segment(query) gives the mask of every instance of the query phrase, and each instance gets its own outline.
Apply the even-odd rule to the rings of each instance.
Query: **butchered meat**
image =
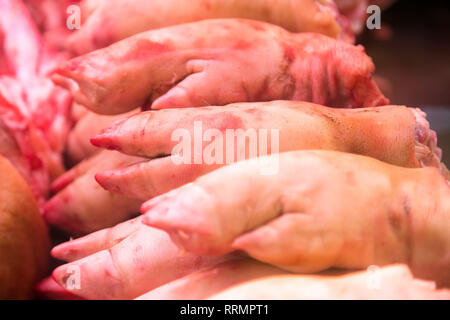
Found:
[[[2,52],[0,56],[0,139],[2,143],[0,153],[8,159],[28,181],[36,197],[41,200],[47,195],[50,181],[64,171],[61,157],[67,133],[70,127],[69,112],[71,97],[68,92],[53,85],[48,75],[63,58],[48,48],[44,43],[25,5],[19,1],[0,1],[0,37]]]

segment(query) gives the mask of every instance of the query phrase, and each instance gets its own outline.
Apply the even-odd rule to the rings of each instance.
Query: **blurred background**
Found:
[[[381,30],[366,30],[364,34],[358,41],[366,47],[366,51],[374,60],[376,67],[376,74],[383,91],[390,99],[392,104],[406,105],[412,107],[416,106],[422,108],[427,114],[432,127],[438,134],[438,142],[443,151],[443,157],[447,167],[450,166],[450,1],[423,1],[397,0],[394,4],[381,13]]]

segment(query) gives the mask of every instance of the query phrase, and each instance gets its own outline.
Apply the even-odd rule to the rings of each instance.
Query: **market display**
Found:
[[[388,81],[375,75],[375,64],[357,40],[364,30],[369,5],[387,9],[394,1],[344,0],[146,0],[0,0],[0,299],[98,299],[179,300],[202,299],[236,300],[295,299],[450,299],[450,174],[444,162],[437,135],[421,105],[391,105],[384,89]],[[372,269],[381,280],[381,290],[372,290],[366,278]]]

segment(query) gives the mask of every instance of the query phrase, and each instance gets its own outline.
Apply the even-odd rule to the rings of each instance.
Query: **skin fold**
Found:
[[[397,106],[357,109],[335,109],[309,103],[286,101],[276,101],[263,103],[242,103],[219,107],[209,107],[189,109],[172,109],[143,112],[117,122],[93,138],[91,142],[100,147],[118,150],[126,154],[154,159],[134,165],[97,173],[96,180],[106,189],[115,193],[139,199],[146,200],[180,186],[227,163],[226,154],[228,147],[236,151],[232,163],[238,160],[237,155],[241,154],[246,160],[252,156],[247,143],[245,150],[239,149],[237,141],[233,147],[227,140],[223,142],[223,150],[218,147],[222,162],[209,164],[204,162],[196,164],[192,158],[191,164],[179,164],[174,161],[174,148],[180,141],[171,137],[175,129],[186,129],[191,137],[194,137],[195,123],[201,121],[203,133],[210,129],[216,129],[225,136],[227,129],[255,130],[258,136],[268,136],[260,129],[266,129],[268,134],[272,129],[279,130],[279,143],[278,150],[271,150],[272,145],[271,136],[267,138],[267,154],[297,150],[314,149],[334,150],[365,155],[403,167],[440,166],[441,151],[436,144],[436,135],[429,127],[424,115],[415,109]],[[202,146],[204,151],[213,142],[205,141]],[[260,145],[256,155],[266,155]],[[191,154],[194,155],[194,144],[191,140]],[[160,155],[173,155],[156,159]]]
[[[305,33],[293,34],[279,27],[258,21],[233,19],[216,19],[174,26],[142,33],[115,43],[110,46],[73,59],[61,65],[52,78],[54,82],[70,90],[76,102],[95,112],[103,114],[118,114],[140,107],[159,109],[181,107],[196,107],[210,105],[224,105],[235,102],[246,102],[269,101],[277,99],[307,101],[334,107],[369,107],[389,104],[371,77],[374,67],[371,59],[366,55],[362,46],[355,46],[315,33]],[[264,60],[264,68],[260,67]]]
[[[250,281],[233,287],[209,298],[212,300],[311,300],[315,299],[338,300],[435,300],[448,300],[450,296],[450,291],[445,289],[437,290],[433,282],[414,279],[408,267],[404,265],[394,265],[385,267],[377,271],[377,276],[379,280],[379,287],[370,286],[370,272],[353,272],[340,275],[276,275]]]
[[[143,159],[125,155],[111,151],[103,151],[89,159],[84,161],[61,176],[52,184],[52,189],[55,195],[46,202],[43,207],[43,214],[47,222],[67,232],[72,235],[81,235],[114,225],[130,218],[138,213],[141,201],[108,192],[99,186],[95,181],[94,177],[97,171],[107,169],[112,169],[137,163]]]
[[[276,1],[266,0],[190,0],[187,7],[184,0],[110,0],[106,1],[92,0],[81,1],[81,18],[83,25],[69,37],[67,45],[68,49],[76,53],[81,54],[97,49],[105,47],[115,42],[144,31],[200,20],[218,18],[242,18],[265,21],[282,27],[293,32],[317,32],[335,38],[353,40],[352,35],[345,30],[347,23],[346,18],[340,15],[333,1],[329,0],[316,1],[312,0],[280,0]]]
[[[78,239],[70,241],[56,247],[52,251],[52,255],[57,259],[74,262],[58,267],[52,274],[54,280],[71,293],[86,299],[133,299],[154,288],[201,269],[236,258],[231,255],[213,257],[203,256],[187,253],[180,249],[173,243],[165,232],[141,224],[141,216],[111,228],[99,231]],[[67,286],[70,272],[75,267],[79,272],[81,282],[79,289]]]
[[[440,285],[449,285],[450,241],[448,234],[450,207],[450,187],[437,168],[426,168],[414,169],[395,166],[368,157],[331,151],[295,151],[241,162],[221,168],[199,178],[194,182],[148,201],[140,208],[145,215],[143,223],[166,231],[177,245],[189,252],[206,255],[216,255],[241,250],[258,260],[292,271],[304,273],[314,273],[333,267],[348,269],[364,268],[370,265],[383,265],[395,263],[407,263],[417,277],[434,280]],[[261,174],[266,167],[278,167],[276,174],[269,175]]]

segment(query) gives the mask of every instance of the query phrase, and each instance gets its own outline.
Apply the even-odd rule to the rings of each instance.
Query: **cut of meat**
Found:
[[[197,178],[229,163],[266,154],[296,150],[333,150],[365,155],[399,166],[415,168],[426,166],[439,167],[444,175],[448,172],[440,161],[441,151],[437,146],[435,136],[423,114],[418,110],[401,106],[390,106],[354,109],[344,109],[330,108],[305,102],[285,101],[272,101],[255,103],[238,103],[225,106],[213,106],[198,108],[169,109],[137,113],[119,120],[91,139],[96,146],[121,152],[106,150],[82,162],[55,181],[53,190],[55,194],[44,207],[47,222],[72,234],[79,234],[110,226],[136,213],[139,202],[126,197],[144,201],[193,181]],[[82,143],[74,143],[78,138],[88,140],[86,133],[92,134],[117,116],[104,116],[91,113],[82,118],[72,132],[70,142],[79,147]],[[177,129],[192,137],[198,132],[199,140],[189,142],[183,150],[175,149],[182,141],[172,138]],[[254,141],[268,141],[253,144],[253,153],[251,142],[243,144],[238,132],[254,137]],[[201,154],[200,162],[195,163],[194,154]],[[184,154],[181,163],[174,161],[180,154]],[[208,131],[218,135],[207,140]],[[227,131],[233,134],[232,138],[227,138]],[[97,181],[105,190],[100,189]]]
[[[304,102],[284,101],[273,101],[256,103],[239,103],[218,107],[214,106],[190,109],[171,109],[142,112],[120,120],[90,140],[97,146],[117,150],[130,155],[151,158],[152,160],[134,165],[98,173],[95,178],[106,189],[119,194],[146,200],[180,186],[227,163],[234,162],[239,151],[237,147],[224,139],[227,129],[239,129],[245,132],[252,130],[260,138],[262,130],[279,130],[278,149],[272,151],[268,142],[266,153],[314,149],[333,150],[366,155],[399,166],[415,168],[429,166],[440,168],[443,175],[448,177],[448,172],[441,162],[441,151],[437,144],[436,134],[430,127],[424,113],[418,109],[395,106],[355,109],[336,109]],[[215,150],[216,159],[215,163],[194,163],[193,159],[177,165],[170,156],[176,156],[175,148],[179,141],[171,139],[173,132],[177,129],[183,129],[193,137],[197,123],[202,123],[202,131],[217,130],[221,133],[221,137],[216,138],[225,149]],[[196,152],[192,142],[184,152],[192,156]],[[205,156],[205,149],[214,144],[205,142],[201,147]],[[233,151],[234,158],[224,158]],[[159,155],[166,155],[165,158],[153,159]],[[250,157],[247,149],[245,159]],[[251,156],[265,155],[260,153]]]
[[[236,258],[234,255],[211,257],[189,254],[178,248],[163,231],[148,227],[141,224],[140,217],[118,225],[113,228],[102,230],[73,241],[67,242],[54,249],[52,253],[56,258],[74,262],[61,266],[54,270],[53,277],[59,284],[68,290],[86,299],[133,299],[152,289],[196,271]],[[67,279],[68,272],[74,268],[79,268],[81,276],[79,289],[68,286]]]
[[[435,280],[439,285],[446,286],[450,285],[449,266],[450,238],[448,234],[448,224],[450,212],[450,186],[436,168],[411,169],[393,166],[369,157],[329,151],[318,150],[290,152],[259,159],[255,161],[249,160],[221,168],[199,178],[194,182],[148,201],[140,209],[146,215],[142,220],[144,224],[165,230],[178,245],[191,253],[211,255],[223,254],[235,250],[243,250],[258,260],[301,273],[314,273],[334,267],[351,269],[402,262],[408,263],[416,276]],[[273,166],[279,169],[272,175],[261,174],[262,169]]]
[[[202,21],[145,32],[118,42],[108,47],[73,59],[63,64],[53,76],[55,82],[71,90],[76,102],[98,113],[115,114],[126,112],[138,107],[150,107],[157,109],[180,107],[196,107],[208,105],[223,105],[235,102],[251,102],[277,100],[296,100],[312,102],[333,107],[345,107],[352,108],[384,105],[389,102],[380,91],[371,76],[375,68],[372,61],[366,54],[362,46],[354,46],[319,34],[309,33],[292,34],[279,27],[258,21],[231,19],[219,19]]]
[[[20,1],[0,1],[0,22],[2,55],[0,58],[8,69],[0,75],[0,124],[2,141],[8,141],[7,145],[2,146],[0,152],[13,163],[28,181],[36,197],[41,201],[47,194],[50,181],[63,172],[62,154],[67,134],[70,127],[69,112],[71,97],[68,92],[55,86],[47,76],[63,58],[46,47],[41,38],[24,4]]]

